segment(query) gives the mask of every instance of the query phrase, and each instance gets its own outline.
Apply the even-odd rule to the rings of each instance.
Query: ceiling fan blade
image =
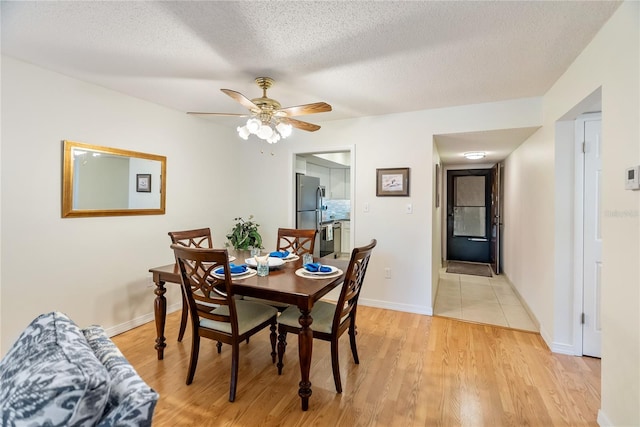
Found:
[[[276,114],[278,116],[295,116],[304,115],[327,112],[332,111],[332,106],[324,102],[315,103],[303,105],[284,108],[277,111]]]
[[[251,111],[255,110],[260,111],[260,108],[256,105],[249,99],[240,93],[229,89],[221,89],[222,92],[226,94],[239,103]]]
[[[312,132],[316,131],[320,129],[320,127],[321,126],[310,123],[290,118],[286,117],[284,117],[279,120],[282,122],[287,123],[296,128],[299,129],[307,131]]]
[[[251,115],[247,114],[226,113],[201,112],[187,112],[187,114],[194,115],[204,115],[225,116],[244,117],[248,117]]]

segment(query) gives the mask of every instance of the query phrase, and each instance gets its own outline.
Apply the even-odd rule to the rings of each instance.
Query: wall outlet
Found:
[[[391,269],[389,268],[385,268],[384,270],[385,274],[385,278],[388,279],[392,278],[391,277]]]

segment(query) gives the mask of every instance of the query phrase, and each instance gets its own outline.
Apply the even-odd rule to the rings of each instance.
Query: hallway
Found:
[[[440,269],[439,284],[434,309],[434,315],[474,322],[507,327],[527,331],[538,332],[538,327],[528,314],[517,295],[503,276],[484,277],[468,275],[447,273],[445,268]]]

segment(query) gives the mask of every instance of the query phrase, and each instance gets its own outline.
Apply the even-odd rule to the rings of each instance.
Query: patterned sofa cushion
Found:
[[[104,415],[98,426],[141,427],[151,426],[153,412],[159,395],[145,383],[100,326],[92,326],[83,330],[87,341],[102,364],[106,367],[111,379],[111,387],[108,401]]]
[[[109,376],[106,369],[97,359],[77,325],[62,313],[52,312],[38,316],[25,330],[0,362],[0,416],[2,426],[81,426],[94,425],[101,417],[107,402],[110,386]]]

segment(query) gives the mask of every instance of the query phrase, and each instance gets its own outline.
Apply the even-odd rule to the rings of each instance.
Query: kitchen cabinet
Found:
[[[350,221],[341,221],[341,253],[351,254],[350,239]]]
[[[313,164],[307,162],[306,167],[308,177],[309,176],[316,177],[320,179],[320,185],[326,187],[328,190],[330,187],[331,177],[330,168],[325,167]]]
[[[331,168],[330,171],[330,188],[329,198],[339,200],[346,200],[350,199],[350,168]]]

